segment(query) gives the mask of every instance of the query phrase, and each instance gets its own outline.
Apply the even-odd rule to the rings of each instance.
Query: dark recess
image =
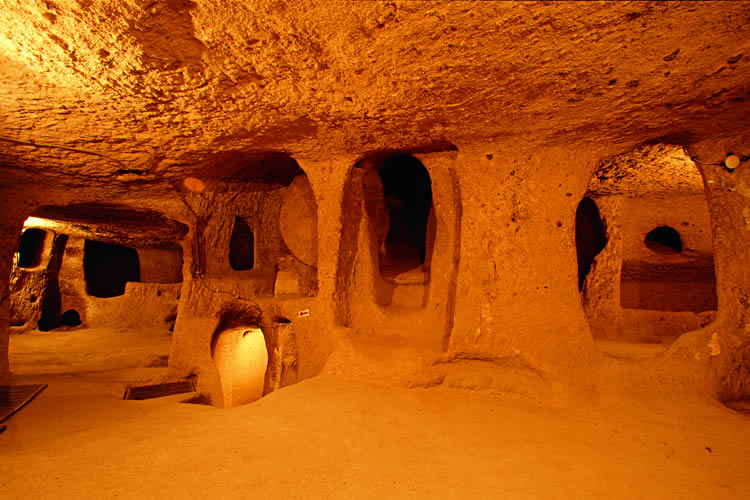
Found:
[[[40,303],[40,317],[37,323],[38,330],[43,331],[48,331],[61,326],[61,302],[62,304],[59,282],[59,273],[62,263],[64,251],[68,240],[68,236],[63,234],[58,234],[53,237],[52,247],[49,260],[46,267],[47,282]]]
[[[59,282],[57,276],[50,279],[47,285],[45,293],[41,303],[41,312],[39,321],[37,323],[37,329],[41,331],[48,331],[61,326],[61,295],[59,287]]]
[[[678,254],[682,252],[682,242],[679,232],[668,226],[660,226],[650,231],[645,237],[644,243],[649,249],[657,253],[666,255],[673,254]]]
[[[576,244],[578,268],[578,281],[579,291],[583,290],[583,286],[586,277],[596,256],[603,250],[607,242],[603,223],[596,203],[590,198],[584,197],[578,206],[576,213],[576,232],[575,236]]]
[[[70,309],[63,313],[61,317],[61,321],[64,326],[76,326],[81,325],[82,322],[79,314],[76,310]]]
[[[84,246],[84,271],[87,289],[87,293],[92,296],[103,298],[119,296],[124,294],[126,282],[140,282],[140,267],[138,255],[135,249],[119,245],[90,240],[86,240]]]
[[[229,257],[230,265],[234,271],[249,270],[253,268],[254,264],[254,235],[247,223],[242,217],[235,217],[234,225],[230,240]]]
[[[396,261],[414,268],[425,262],[426,254],[426,242],[428,218],[432,207],[432,199],[431,180],[428,172],[417,158],[407,155],[399,155],[391,158],[379,170],[390,220],[390,226],[385,242],[385,248],[391,262]]]
[[[31,268],[39,266],[41,263],[45,240],[47,235],[46,231],[42,229],[31,228],[24,230],[19,239],[18,254],[18,267],[25,268]]]

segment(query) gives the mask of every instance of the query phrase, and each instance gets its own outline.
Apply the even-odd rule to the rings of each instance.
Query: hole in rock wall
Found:
[[[576,242],[578,269],[578,280],[579,290],[582,290],[586,276],[590,270],[595,258],[604,248],[607,242],[604,226],[595,202],[590,198],[584,197],[578,206],[576,213],[576,231],[575,236]]]
[[[682,251],[682,241],[679,232],[668,226],[660,226],[646,233],[644,241],[645,246],[656,253],[669,255],[670,254],[680,254]]]
[[[41,303],[41,309],[40,318],[37,324],[37,329],[41,331],[48,331],[61,326],[61,295],[58,282],[55,280],[48,285],[43,299]]]
[[[44,229],[30,228],[23,231],[19,239],[18,256],[17,266],[23,268],[34,268],[41,264],[44,251],[45,241],[47,237],[47,233]]]
[[[61,317],[61,321],[64,326],[77,326],[82,324],[81,320],[80,315],[77,311],[73,309],[69,309],[63,313]]]
[[[399,155],[388,159],[379,170],[389,221],[388,231],[381,249],[379,263],[381,274],[385,276],[399,274],[417,268],[426,261],[428,219],[432,208],[432,193],[430,176],[426,169],[418,159],[409,155]]]
[[[239,217],[235,217],[234,223],[229,246],[229,260],[231,268],[238,271],[252,269],[254,265],[254,235],[245,219]]]
[[[124,294],[126,282],[140,282],[140,265],[137,251],[132,248],[116,244],[107,243],[90,240],[86,240],[84,246],[84,272],[87,294],[97,297],[104,298],[119,296]]]

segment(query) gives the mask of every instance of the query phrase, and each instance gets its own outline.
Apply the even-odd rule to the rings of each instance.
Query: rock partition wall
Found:
[[[298,237],[293,229],[296,222],[290,213],[282,211],[285,199],[306,200],[299,208],[301,221],[311,224],[317,220],[317,209],[309,182],[303,176],[276,183],[274,179],[244,183],[215,181],[204,191],[183,193],[183,201],[191,216],[185,248],[184,279],[175,328],[175,335],[170,361],[170,374],[176,378],[198,373],[199,388],[216,404],[227,400],[211,348],[213,336],[227,318],[239,315],[253,319],[248,323],[234,325],[260,327],[265,332],[272,332],[278,322],[294,322],[298,335],[304,338],[313,338],[316,328],[325,328],[320,322],[319,303],[315,298],[317,291],[317,270],[294,255],[317,264],[317,235],[312,245],[311,236],[317,234],[317,228],[305,226],[303,234]],[[229,260],[230,242],[237,217],[244,221],[253,235],[254,261],[251,269],[234,271]],[[303,373],[317,362],[309,362],[304,351],[300,356]],[[272,344],[268,349],[272,354],[275,348]]]
[[[604,225],[607,242],[605,248],[596,256],[584,283],[583,289],[581,293],[584,309],[593,338],[598,339],[619,339],[622,335],[622,309],[620,305],[623,236],[621,225],[616,222],[621,211],[622,196],[604,196],[594,198]]]
[[[586,192],[586,183],[602,154],[596,151],[538,150],[505,145],[416,155],[429,171],[434,195],[436,228],[427,306],[399,309],[381,300],[376,256],[383,230],[366,192],[366,166],[352,168],[357,158],[306,164],[318,203],[318,216],[330,230],[318,233],[318,296],[277,301],[268,288],[238,278],[190,275],[182,298],[170,369],[174,377],[197,373],[203,390],[220,397],[220,382],[210,351],[210,340],[221,321],[221,311],[243,308],[255,310],[261,329],[274,327],[274,318],[290,319],[296,332],[300,379],[319,373],[325,362],[327,371],[417,385],[430,384],[437,380],[461,386],[485,386],[486,381],[448,376],[453,368],[465,369],[470,363],[537,374],[522,383],[527,385],[564,376],[580,380],[594,379],[601,361],[593,345],[584,305],[594,331],[608,326],[644,323],[644,318],[624,315],[619,305],[623,236],[622,225],[616,221],[623,202],[614,198],[597,200],[610,242],[595,263],[585,287],[601,290],[582,299],[578,289],[575,250],[575,215],[577,204]],[[684,352],[677,350],[642,368],[642,375],[629,373],[633,378],[660,376],[665,384],[695,379],[694,363],[684,361]],[[203,238],[211,244],[200,251],[211,259],[223,260],[224,246],[217,237]],[[211,216],[228,221],[237,213],[226,201],[213,204]],[[721,384],[702,366],[700,387],[717,391]],[[206,206],[198,207],[188,240],[209,225],[199,226]],[[682,328],[705,325],[710,318],[701,316],[697,325],[690,319],[674,320]],[[191,253],[185,265],[195,270],[195,259]],[[703,353],[693,346],[689,351],[700,359]],[[216,270],[215,262],[204,264]]]
[[[9,339],[10,309],[11,302],[10,297],[9,279],[15,253],[18,247],[18,237],[21,233],[24,221],[28,216],[33,205],[35,186],[31,189],[26,185],[14,185],[10,190],[6,184],[1,184],[0,189],[0,211],[3,215],[0,219],[0,258],[0,383],[8,383],[10,379],[10,374],[8,356]]]
[[[455,320],[449,348],[456,356],[499,361],[513,359],[542,370],[566,371],[576,365],[575,372],[583,373],[590,362],[591,338],[578,291],[578,273],[575,242],[575,209],[586,191],[586,181],[597,160],[595,154],[558,149],[536,150],[508,144],[489,145],[483,150],[461,151],[457,165],[463,200],[461,251]]]
[[[681,336],[672,346],[661,362],[678,373],[688,375],[688,383],[705,388],[723,400],[741,399],[750,395],[750,273],[746,264],[750,258],[750,167],[746,160],[734,172],[724,167],[724,162],[730,151],[746,156],[750,150],[750,135],[739,135],[698,143],[687,147],[705,178],[706,196],[712,227],[715,269],[717,281],[718,308],[716,320],[704,328]]]
[[[140,281],[144,283],[160,283],[164,284],[175,283],[180,283],[182,280],[182,271],[183,263],[182,250],[181,246],[175,244],[170,248],[136,248],[139,259],[140,267]]]
[[[36,328],[42,313],[41,306],[48,287],[48,267],[54,245],[54,240],[59,237],[43,229],[35,229],[42,232],[44,238],[41,242],[42,247],[39,260],[32,266],[19,266],[20,251],[14,255],[13,264],[10,277],[9,290],[11,303],[10,310],[10,325],[14,334]]]
[[[181,286],[182,258],[182,249],[173,242],[170,248],[139,248],[137,252],[141,269],[140,281],[125,283],[123,295],[109,298],[94,297],[88,293],[84,268],[85,238],[78,236],[71,237],[48,230],[49,236],[41,262],[33,268],[14,266],[11,277],[11,325],[13,333],[20,333],[36,328],[46,331],[62,326],[61,317],[68,310],[76,311],[85,326],[117,325],[124,327],[162,327],[174,319]],[[106,280],[106,269],[99,271]]]

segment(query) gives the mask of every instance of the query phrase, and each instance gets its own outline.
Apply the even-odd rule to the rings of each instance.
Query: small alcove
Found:
[[[659,226],[648,232],[644,239],[644,243],[647,248],[658,254],[667,255],[678,254],[682,253],[682,240],[678,231],[668,226]]]
[[[80,315],[77,310],[71,309],[66,310],[61,316],[61,321],[62,325],[67,326],[77,326],[82,324]]]
[[[246,220],[240,217],[235,217],[229,245],[229,260],[231,268],[237,271],[250,270],[254,268],[255,254],[255,241],[254,234],[251,230]]]

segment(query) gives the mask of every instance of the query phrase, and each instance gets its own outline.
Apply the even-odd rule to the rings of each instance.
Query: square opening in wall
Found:
[[[31,228],[23,231],[19,239],[19,245],[17,253],[18,257],[17,266],[23,268],[34,268],[41,264],[44,251],[45,241],[48,233],[43,229]]]
[[[119,296],[125,293],[126,282],[140,282],[140,264],[138,254],[135,249],[120,245],[101,242],[86,239],[84,246],[84,274],[86,283],[87,293],[92,296],[103,298]]]

